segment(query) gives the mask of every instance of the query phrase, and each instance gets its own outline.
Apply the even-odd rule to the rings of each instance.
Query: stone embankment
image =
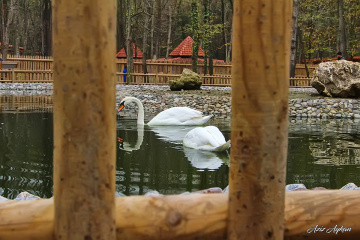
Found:
[[[38,196],[37,196],[25,191],[20,193],[15,199],[9,199],[1,196],[2,192],[0,190],[0,204],[1,202],[10,201],[22,201],[29,200],[42,199]],[[218,187],[215,187],[197,191],[193,192],[184,192],[179,194],[179,195],[202,194],[224,193],[227,194],[229,193],[229,186],[225,187],[227,188],[222,189]],[[332,189],[327,189],[323,187],[316,187],[312,189],[308,189],[304,184],[289,184],[285,186],[285,191],[287,192],[292,191],[296,191],[319,190],[330,190]],[[336,189],[339,190],[360,190],[358,186],[353,183],[348,183],[340,189]],[[164,194],[162,194],[155,190],[150,190],[143,195],[145,196],[160,196]],[[126,195],[120,192],[116,192],[115,195],[117,197],[126,197]]]
[[[149,114],[155,114],[167,108],[178,106],[185,106],[200,110],[205,114],[211,114],[219,118],[226,117],[231,115],[231,87],[201,87],[201,90],[195,91],[181,91],[177,92],[171,91],[168,86],[121,85],[117,85],[116,89],[117,95],[117,105],[124,96],[133,96],[139,98],[143,103],[145,112]],[[297,92],[304,93],[301,97],[289,99],[289,117],[312,118],[335,118],[360,119],[360,99],[351,99],[327,98],[316,96],[316,90],[312,88],[301,88],[297,89],[290,89],[291,92]],[[0,95],[48,95],[52,94],[52,84],[14,84],[2,83],[0,86]],[[133,112],[137,109],[134,108],[126,112]]]
[[[359,119],[360,117],[360,107],[359,109],[360,99],[345,99],[323,98],[317,99],[289,99],[289,117],[312,118],[346,118],[350,119],[354,118]]]

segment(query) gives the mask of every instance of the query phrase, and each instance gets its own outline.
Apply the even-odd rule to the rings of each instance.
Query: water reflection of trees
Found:
[[[342,120],[338,119],[330,120],[308,119],[296,119],[291,123],[290,128],[291,133],[301,133],[304,135],[309,135],[307,140],[309,145],[310,153],[314,159],[314,163],[318,164],[341,165],[349,165],[360,164],[360,139],[359,132],[360,128],[359,125],[360,121],[354,120]]]
[[[320,186],[334,189],[339,188],[350,182],[360,184],[360,179],[359,175],[360,171],[360,129],[358,120],[341,120],[297,119],[292,119],[289,124],[289,145],[287,171],[287,183],[304,183],[308,188]]]
[[[0,116],[0,185],[4,192],[2,196],[12,199],[16,197],[21,191],[28,191],[33,194],[41,197],[48,198],[52,196],[52,190],[53,182],[52,178],[53,134],[52,113],[30,113],[22,114],[2,113]]]

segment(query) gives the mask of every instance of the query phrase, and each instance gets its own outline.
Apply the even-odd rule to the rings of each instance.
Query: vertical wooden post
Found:
[[[287,149],[288,129],[288,86],[291,21],[292,1],[286,0],[269,1],[261,0],[234,0],[233,31],[232,106],[231,139],[232,144],[231,155],[229,206],[228,239],[283,239],[284,221],[284,195]]]
[[[16,79],[15,73],[15,69],[13,68],[11,72],[12,76],[12,83],[14,83]]]
[[[54,187],[55,221],[54,226],[56,239],[115,239],[116,235],[115,220],[115,175],[116,135],[115,131],[116,123],[115,88],[115,66],[116,8],[115,0],[103,1],[86,0],[68,1],[52,1],[53,9],[54,97]]]

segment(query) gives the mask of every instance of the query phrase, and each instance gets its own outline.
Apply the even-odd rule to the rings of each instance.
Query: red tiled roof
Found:
[[[175,58],[169,58],[166,60],[167,62],[184,63],[191,63],[192,61],[192,59],[188,57],[187,58],[183,57],[177,57]],[[213,58],[213,62],[216,63],[224,63],[224,60],[214,59]],[[205,62],[204,61],[204,59],[202,58],[198,58],[198,62],[201,63]],[[165,61],[165,58],[158,58],[160,59],[156,59],[159,61]]]
[[[169,56],[176,57],[188,57],[192,56],[192,51],[193,39],[189,36],[183,40],[169,55]],[[198,55],[199,57],[203,57],[205,55],[201,47],[199,47]]]
[[[135,44],[133,42],[133,57],[136,58],[142,58],[143,56],[143,54],[140,48],[136,47]],[[117,58],[126,58],[126,53],[124,48],[122,48],[116,55]],[[135,53],[135,48],[136,48],[136,52]]]

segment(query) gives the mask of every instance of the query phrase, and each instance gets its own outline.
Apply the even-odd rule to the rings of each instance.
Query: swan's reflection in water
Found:
[[[159,139],[169,143],[180,144],[182,145],[182,142],[185,136],[188,132],[196,127],[197,126],[150,126],[150,130],[154,132],[159,138]]]
[[[137,133],[137,138],[135,144],[134,142],[130,142],[123,139],[121,144],[119,144],[119,148],[125,151],[129,151],[129,152],[137,150],[139,150],[143,142],[144,136],[144,125],[139,125],[134,128],[134,129]]]
[[[226,164],[229,165],[229,156],[228,152],[220,152],[222,153],[215,152],[198,150],[190,148],[184,147],[183,149],[186,157],[187,157],[190,162],[192,166],[200,170],[208,169],[211,170],[215,170],[221,167],[222,164]]]

